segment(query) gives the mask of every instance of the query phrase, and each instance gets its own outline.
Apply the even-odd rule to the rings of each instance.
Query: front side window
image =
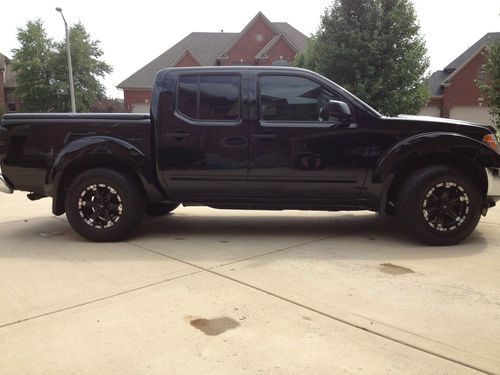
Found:
[[[240,89],[240,77],[233,75],[199,75],[195,76],[184,76],[180,78],[178,92],[177,110],[182,114],[194,120],[223,121],[234,121],[239,119],[241,110]]]
[[[322,112],[330,100],[339,100],[338,95],[332,93],[320,84],[307,78],[292,76],[261,76],[259,81],[260,83],[260,101],[261,119],[265,121],[306,122],[310,122],[325,121]]]

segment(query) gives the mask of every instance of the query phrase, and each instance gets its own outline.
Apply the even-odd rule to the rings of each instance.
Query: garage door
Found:
[[[150,111],[150,105],[148,104],[140,103],[136,103],[138,104],[133,104],[133,108],[132,112],[135,113],[149,113]]]
[[[440,117],[440,108],[434,106],[431,106],[427,107],[423,107],[418,115],[425,116]]]
[[[452,107],[450,110],[450,118],[474,122],[482,124],[494,125],[490,115],[488,112],[488,107],[464,106],[458,107]]]

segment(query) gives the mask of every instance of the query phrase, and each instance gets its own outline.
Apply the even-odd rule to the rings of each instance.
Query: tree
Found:
[[[487,78],[485,83],[479,85],[486,98],[489,106],[489,111],[498,129],[500,130],[500,41],[498,41],[492,45],[491,45],[488,56],[486,67],[486,74]]]
[[[18,37],[21,47],[13,51],[13,67],[17,74],[17,83],[16,94],[23,102],[22,110],[29,112],[70,112],[70,98],[67,57],[66,50],[66,41],[54,42],[46,36],[42,20],[28,21],[25,28],[18,29]],[[99,46],[100,42],[92,39],[80,22],[70,27],[69,32],[75,91],[76,104],[78,112],[87,112],[95,102],[105,99],[105,90],[103,84],[98,80],[112,71],[111,67],[101,60],[103,53]]]
[[[415,114],[427,101],[429,96],[426,80],[429,61],[424,40],[420,34],[420,29],[413,4],[410,0],[334,0],[333,4],[325,10],[318,32],[313,36],[307,49],[297,57],[295,65],[317,71],[344,87],[384,114],[393,115],[402,113]]]
[[[106,98],[104,85],[98,80],[112,71],[111,67],[100,59],[103,53],[99,46],[100,42],[92,39],[80,22],[71,27],[69,32],[75,92],[76,107],[78,112],[88,112],[93,104]],[[60,111],[69,111],[71,107],[68,80],[68,73],[66,41],[56,42],[54,57],[52,61],[53,68],[56,73],[56,81],[58,84],[58,104],[57,109]]]
[[[54,105],[53,94],[53,88],[54,78],[53,73],[49,68],[51,60],[53,56],[53,41],[47,37],[41,20],[38,19],[33,21],[29,21],[24,29],[18,28],[17,38],[21,47],[13,50],[14,57],[12,62],[13,68],[17,73],[16,84],[17,82],[16,95],[23,101],[23,110],[30,112],[44,112],[51,111]]]

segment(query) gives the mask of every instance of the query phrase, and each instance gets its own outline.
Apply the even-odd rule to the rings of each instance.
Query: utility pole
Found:
[[[64,22],[65,28],[66,41],[67,53],[68,66],[69,76],[69,81],[71,101],[71,108],[73,113],[76,113],[76,106],[74,88],[73,75],[71,58],[70,45],[68,26],[64,16],[62,12],[62,8],[58,7],[57,6],[56,11],[60,13]]]

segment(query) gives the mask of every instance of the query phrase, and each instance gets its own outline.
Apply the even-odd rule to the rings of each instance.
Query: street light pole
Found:
[[[56,9],[61,15],[65,25],[66,44],[67,48],[68,72],[69,70],[69,84],[70,88],[71,104],[72,112],[76,114],[76,106],[74,88],[73,75],[71,58],[70,45],[68,26],[64,16],[62,12],[62,8],[58,7]]]

